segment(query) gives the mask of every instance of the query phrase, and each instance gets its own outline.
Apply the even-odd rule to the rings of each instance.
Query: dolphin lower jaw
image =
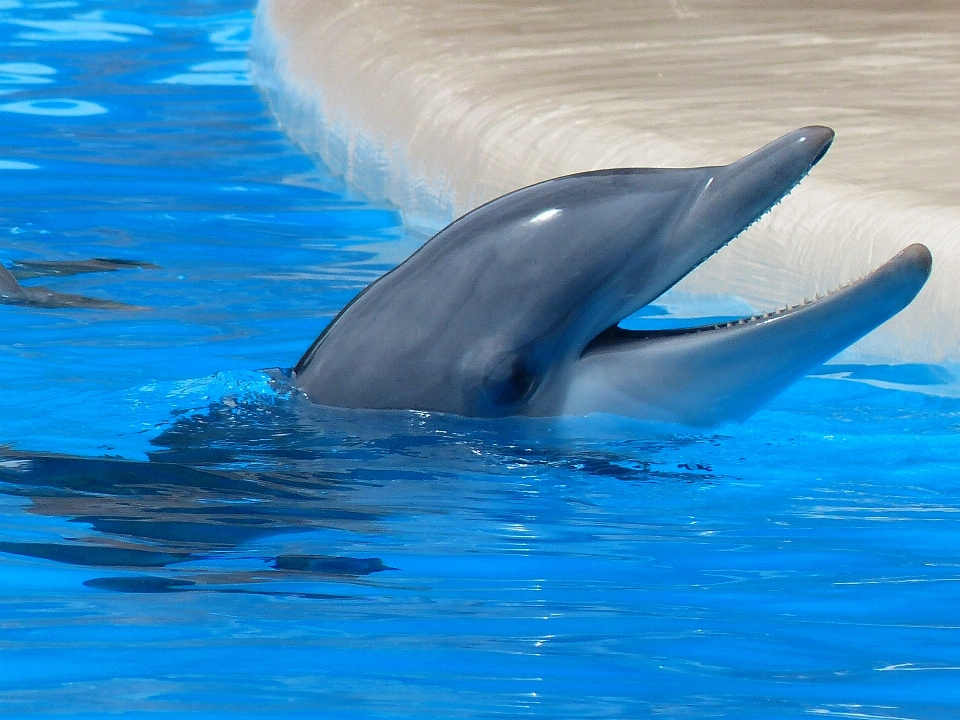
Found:
[[[775,395],[903,309],[917,295],[929,275],[932,261],[928,248],[915,243],[875,271],[816,300],[721,324],[666,331],[629,331],[613,326],[591,342],[573,367],[560,413],[577,415],[604,412],[705,427],[729,420],[744,420]]]

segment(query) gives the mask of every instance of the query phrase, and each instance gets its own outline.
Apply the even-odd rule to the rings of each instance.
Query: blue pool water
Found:
[[[479,421],[427,414],[332,411],[311,406],[265,368],[291,366],[340,306],[423,240],[401,226],[395,211],[360,199],[285,139],[249,82],[245,57],[251,3],[231,0],[0,2],[0,260],[23,274],[31,262],[120,258],[156,266],[25,279],[23,283],[134,305],[132,310],[0,308],[0,713],[15,715],[418,717],[497,718],[755,717],[960,718],[960,400],[951,397],[952,372],[940,367],[835,365],[825,377],[807,379],[747,423],[708,432],[657,427],[619,418]],[[674,322],[656,314],[638,322]]]

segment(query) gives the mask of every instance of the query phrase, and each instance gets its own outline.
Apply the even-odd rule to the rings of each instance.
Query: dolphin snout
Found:
[[[804,176],[825,154],[834,140],[835,134],[831,128],[824,126],[808,126],[789,133],[771,142],[759,149],[724,168],[732,173],[747,167],[758,169],[762,168],[771,173],[780,173],[788,182],[791,177]]]
[[[854,290],[860,290],[864,297],[861,303],[873,305],[875,311],[883,309],[891,316],[906,307],[920,291],[930,275],[932,268],[932,254],[925,245],[917,243],[907,247],[861,282],[854,285]]]
[[[811,126],[789,133],[730,165],[705,169],[704,182],[691,198],[687,210],[679,220],[662,252],[657,274],[678,281],[749,227],[778,203],[799,183],[828,150],[834,137],[833,129],[821,126]]]
[[[697,215],[716,217],[718,222],[731,224],[727,232],[739,232],[775,205],[799,183],[828,150],[834,138],[834,131],[828,127],[810,126],[789,133],[730,165],[718,168],[712,182],[698,201]]]

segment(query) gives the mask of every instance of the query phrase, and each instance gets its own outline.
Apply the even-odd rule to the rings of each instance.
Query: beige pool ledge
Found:
[[[473,207],[510,190],[559,175],[609,166],[695,166],[730,162],[790,130],[809,124],[829,125],[837,131],[836,144],[808,179],[771,213],[681,283],[679,293],[734,295],[763,310],[827,291],[874,268],[913,241],[928,244],[935,258],[932,279],[909,309],[856,346],[850,358],[960,361],[960,178],[960,5],[952,2],[770,0],[761,4],[737,0],[532,0],[527,2],[440,0],[260,0],[253,39],[255,77],[284,128],[297,142],[371,197],[396,203],[410,224],[434,230]]]

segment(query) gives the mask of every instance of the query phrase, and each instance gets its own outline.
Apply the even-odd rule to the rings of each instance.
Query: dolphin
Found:
[[[812,126],[793,131],[730,165],[682,169],[608,169],[560,177],[512,192],[469,212],[439,232],[399,266],[368,286],[331,321],[293,369],[292,380],[314,403],[337,407],[436,411],[476,417],[545,416],[607,412],[653,420],[704,426],[747,418],[773,396],[904,308],[917,295],[930,273],[932,258],[926,246],[911,245],[875,272],[819,300],[730,323],[665,331],[628,331],[617,326],[620,321],[652,302],[775,206],[827,152],[835,133],[828,127]]]
[[[45,308],[68,308],[121,309],[125,310],[142,309],[135,306],[119,302],[66,293],[61,293],[39,286],[26,287],[21,285],[12,272],[0,264],[0,304],[15,305]],[[129,261],[96,259],[89,261],[47,262],[43,261],[14,263],[14,269],[21,277],[32,277],[40,275],[70,275],[86,272],[112,271],[124,267],[156,267],[149,264],[137,264]]]
[[[124,269],[161,269],[158,265],[144,261],[116,258],[92,258],[87,260],[42,260],[32,261],[24,260],[12,262],[9,271],[18,281],[34,277],[53,276],[61,277],[88,273],[111,272]]]

